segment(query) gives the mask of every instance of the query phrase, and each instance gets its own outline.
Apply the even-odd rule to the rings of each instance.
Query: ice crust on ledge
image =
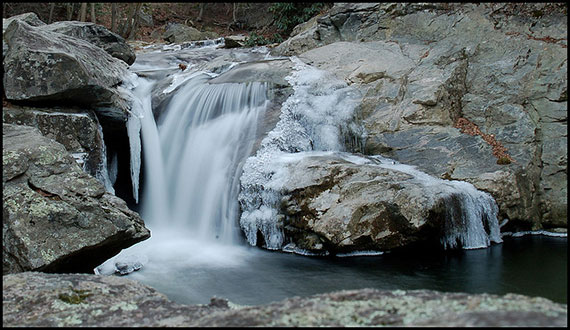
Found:
[[[433,177],[415,168],[381,156],[362,157],[344,152],[344,143],[348,136],[364,139],[366,132],[354,122],[354,110],[361,96],[344,83],[326,72],[307,65],[293,57],[294,69],[291,75],[286,78],[293,88],[294,92],[282,106],[280,120],[275,127],[262,142],[258,152],[246,161],[241,178],[241,189],[239,200],[242,210],[240,225],[250,245],[257,245],[258,231],[263,236],[266,248],[275,250],[282,249],[295,251],[286,245],[282,224],[284,216],[278,213],[284,183],[291,174],[287,172],[286,163],[298,161],[303,157],[320,154],[324,151],[335,152],[346,160],[355,164],[371,164],[391,169],[412,175],[419,184],[446,192],[447,218],[441,243],[447,249],[457,248],[472,249],[488,247],[493,242],[502,243],[497,217],[498,206],[490,194],[476,189],[472,184],[461,181],[449,181]]]
[[[358,92],[331,74],[305,64],[293,56],[294,67],[292,74],[285,78],[293,88],[294,92],[282,105],[280,119],[276,126],[263,140],[259,149],[255,155],[247,159],[243,169],[239,199],[242,211],[240,225],[249,244],[257,245],[257,231],[262,233],[267,249],[281,249],[284,242],[284,238],[277,210],[281,195],[280,191],[284,176],[279,174],[285,169],[275,160],[293,153],[316,150],[321,151],[345,151],[344,144],[347,136],[359,138],[364,138],[364,129],[354,122],[354,110],[362,97]]]

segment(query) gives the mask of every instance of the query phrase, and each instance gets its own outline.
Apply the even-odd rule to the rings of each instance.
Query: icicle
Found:
[[[137,115],[131,114],[128,118],[126,127],[130,145],[130,161],[131,177],[133,192],[133,196],[137,204],[139,200],[139,180],[141,161],[141,141],[140,134],[141,126],[140,119]]]
[[[96,171],[96,178],[104,184],[106,191],[115,194],[115,191],[113,187],[113,183],[110,179],[107,166],[108,166],[107,161],[107,154],[106,147],[104,139],[102,127],[98,120],[96,116],[95,118],[98,129],[98,133],[101,144],[101,151],[100,149],[101,157],[101,161]]]

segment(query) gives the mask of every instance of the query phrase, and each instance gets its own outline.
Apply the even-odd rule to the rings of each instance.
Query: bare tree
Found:
[[[67,3],[67,19],[69,22],[72,18],[73,13],[74,9],[74,3]]]
[[[138,27],[140,20],[140,12],[142,5],[142,3],[137,3],[135,8],[134,21],[132,24],[132,28],[131,31],[128,36],[128,39],[132,39],[136,35]]]
[[[87,3],[81,3],[80,12],[79,10],[78,16],[78,20],[82,22],[85,22],[86,18],[87,10]]]
[[[52,23],[54,8],[55,10],[55,3],[51,3],[50,6],[49,18],[48,19],[48,24],[51,24]]]
[[[95,8],[95,3],[91,3],[91,21],[92,23],[96,23]]]
[[[114,1],[111,5],[111,11],[112,15],[111,22],[111,31],[115,33],[117,32],[117,25],[116,27],[117,20],[117,6],[115,2]]]
[[[199,14],[197,20],[199,22],[201,22],[202,21],[203,11],[206,4],[206,3],[201,2],[199,5]]]

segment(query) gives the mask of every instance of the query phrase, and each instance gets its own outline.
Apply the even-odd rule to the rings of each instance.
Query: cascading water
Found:
[[[130,120],[140,121],[145,169],[145,183],[141,214],[147,223],[157,226],[166,226],[172,230],[187,232],[191,237],[231,244],[237,243],[239,236],[237,224],[238,210],[237,197],[239,185],[238,180],[241,169],[241,164],[248,155],[253,144],[258,116],[262,114],[268,101],[268,87],[266,83],[246,83],[208,84],[211,76],[204,73],[197,73],[190,77],[170,101],[157,126],[154,120],[151,105],[151,94],[152,82],[139,78],[134,94],[138,100],[132,110],[134,115]],[[130,124],[136,128],[139,124]]]

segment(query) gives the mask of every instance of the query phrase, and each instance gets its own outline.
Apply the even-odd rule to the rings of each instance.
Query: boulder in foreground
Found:
[[[261,306],[236,306],[223,299],[213,297],[209,305],[180,305],[172,302],[159,292],[138,282],[122,277],[81,274],[51,274],[27,272],[3,276],[3,326],[170,326],[215,326],[219,327],[246,326],[467,326],[567,326],[567,305],[554,303],[546,298],[535,298],[514,294],[500,296],[488,294],[447,293],[428,290],[404,290],[383,291],[368,289],[341,291],[304,297],[295,297]]]

